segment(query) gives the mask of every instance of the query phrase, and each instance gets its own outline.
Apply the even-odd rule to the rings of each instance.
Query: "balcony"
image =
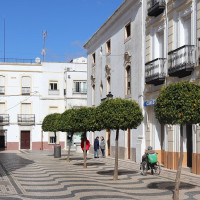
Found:
[[[58,90],[49,90],[48,93],[50,95],[59,95],[60,93],[60,91]]]
[[[31,92],[31,88],[29,87],[22,87],[22,95],[30,95]]]
[[[148,3],[148,16],[153,16],[155,17],[159,15],[164,12],[166,4],[164,0],[149,0]]]
[[[0,86],[0,95],[4,95],[5,93],[5,86]]]
[[[87,94],[87,89],[79,88],[73,88],[73,93],[78,94]]]
[[[165,81],[166,74],[165,73],[165,68],[166,58],[158,58],[146,63],[145,66],[145,83],[147,84],[160,85],[164,83]]]
[[[196,54],[194,45],[185,45],[181,47],[168,53],[169,57],[168,64],[168,72],[169,76],[182,78],[183,77],[191,75],[191,74],[194,69],[196,61],[195,54]]]
[[[7,114],[0,114],[0,126],[10,125],[9,124],[9,115]]]
[[[18,114],[18,124],[21,125],[28,126],[35,125],[35,115],[33,114]]]

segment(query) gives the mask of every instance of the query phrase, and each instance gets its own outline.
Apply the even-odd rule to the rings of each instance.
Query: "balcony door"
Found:
[[[30,92],[31,84],[31,78],[28,76],[23,76],[22,79],[22,94],[30,95],[30,94],[31,90]]]
[[[164,51],[164,31],[162,31],[157,34],[158,38],[159,46],[159,58],[165,58]]]
[[[183,25],[184,29],[184,39],[185,45],[191,45],[191,17],[189,17],[185,19],[184,22],[184,27]]]

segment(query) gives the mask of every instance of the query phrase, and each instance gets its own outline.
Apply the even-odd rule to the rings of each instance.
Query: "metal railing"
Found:
[[[5,86],[0,86],[0,93],[1,95],[5,94]]]
[[[73,93],[87,93],[87,89],[78,88],[77,90],[77,88],[73,88]]]
[[[150,16],[156,16],[160,14],[164,11],[166,3],[165,4],[165,0],[148,0],[147,4],[148,14]]]
[[[0,125],[8,125],[9,123],[9,114],[0,114]]]
[[[48,93],[50,95],[59,95],[60,93],[60,91],[58,90],[49,90]]]
[[[35,59],[25,59],[11,58],[0,58],[0,63],[20,63],[35,64],[35,62],[36,64]]]
[[[22,95],[30,95],[31,92],[31,88],[29,87],[22,87]]]
[[[18,114],[18,124],[29,125],[34,125],[35,123],[35,114]]]
[[[169,73],[175,71],[183,69],[188,68],[194,67],[196,62],[195,51],[195,46],[193,45],[185,45],[183,46],[178,48],[168,53],[168,71]]]
[[[146,63],[145,66],[145,81],[148,82],[154,80],[154,79],[163,78],[166,76],[165,72],[165,68],[166,58],[159,58],[155,59],[151,61]]]

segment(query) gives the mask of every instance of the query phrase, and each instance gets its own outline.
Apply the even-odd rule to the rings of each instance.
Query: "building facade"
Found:
[[[177,169],[180,152],[180,127],[177,125],[175,126],[160,124],[155,117],[154,108],[154,104],[162,86],[175,82],[183,81],[187,80],[199,84],[199,52],[198,54],[200,31],[199,33],[200,24],[199,20],[200,16],[200,1],[184,0],[179,0],[157,1],[149,0],[148,2],[146,22],[146,41],[145,76],[145,113],[146,123],[145,127],[146,133],[146,146],[151,145],[159,154],[159,160],[166,168],[173,169]],[[188,167],[193,173],[200,174],[199,163],[200,165],[200,126],[195,124],[193,125],[188,125],[184,127],[184,150],[183,167]]]
[[[141,1],[135,0],[130,1],[126,0],[122,4],[113,14],[99,29],[89,40],[84,46],[87,50],[88,56],[88,107],[97,107],[105,97],[110,93],[112,94],[114,98],[119,97],[134,100],[140,104],[141,108],[143,108],[144,80],[144,56],[144,8],[145,4]],[[144,152],[145,145],[144,132],[144,124],[142,123],[137,129],[124,131],[120,131],[119,136],[119,158],[126,159],[130,159],[139,162]],[[92,144],[96,136],[104,136],[106,143],[106,155],[114,157],[115,145],[115,130],[108,130],[104,131],[87,134]]]
[[[45,116],[52,113],[63,113],[67,107],[67,96],[68,92],[73,91],[72,84],[66,84],[65,79],[65,69],[70,68],[80,68],[82,65],[84,69],[88,65],[85,63],[60,63],[42,62],[42,64],[38,58],[35,62],[26,61],[22,63],[21,61],[14,61],[4,63],[0,63],[0,150],[13,150],[28,149],[32,150],[49,149],[53,149],[55,142],[61,145],[62,149],[66,149],[67,145],[67,137],[66,133],[57,132],[57,140],[53,132],[43,132],[41,128],[42,122]],[[78,106],[80,99],[78,98],[73,99],[74,104]],[[80,80],[80,75],[74,75],[74,79]],[[81,79],[86,80],[85,75]],[[84,62],[86,62],[85,58]]]

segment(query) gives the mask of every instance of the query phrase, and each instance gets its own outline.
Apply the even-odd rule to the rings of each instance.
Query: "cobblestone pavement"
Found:
[[[0,200],[24,200],[57,199],[83,200],[94,199],[117,199],[150,200],[168,200],[172,199],[172,194],[175,176],[175,171],[163,169],[160,176],[152,175],[142,176],[139,171],[139,165],[131,161],[119,160],[119,181],[113,181],[114,158],[101,158],[97,159],[93,158],[93,155],[88,155],[88,165],[87,170],[83,168],[82,154],[72,152],[71,160],[70,164],[66,162],[66,152],[62,152],[62,158],[53,158],[53,152],[45,151],[23,151],[8,151],[0,152]],[[189,200],[196,200],[200,199],[200,176],[185,172],[183,172],[181,179],[182,180],[180,194],[180,199]]]

